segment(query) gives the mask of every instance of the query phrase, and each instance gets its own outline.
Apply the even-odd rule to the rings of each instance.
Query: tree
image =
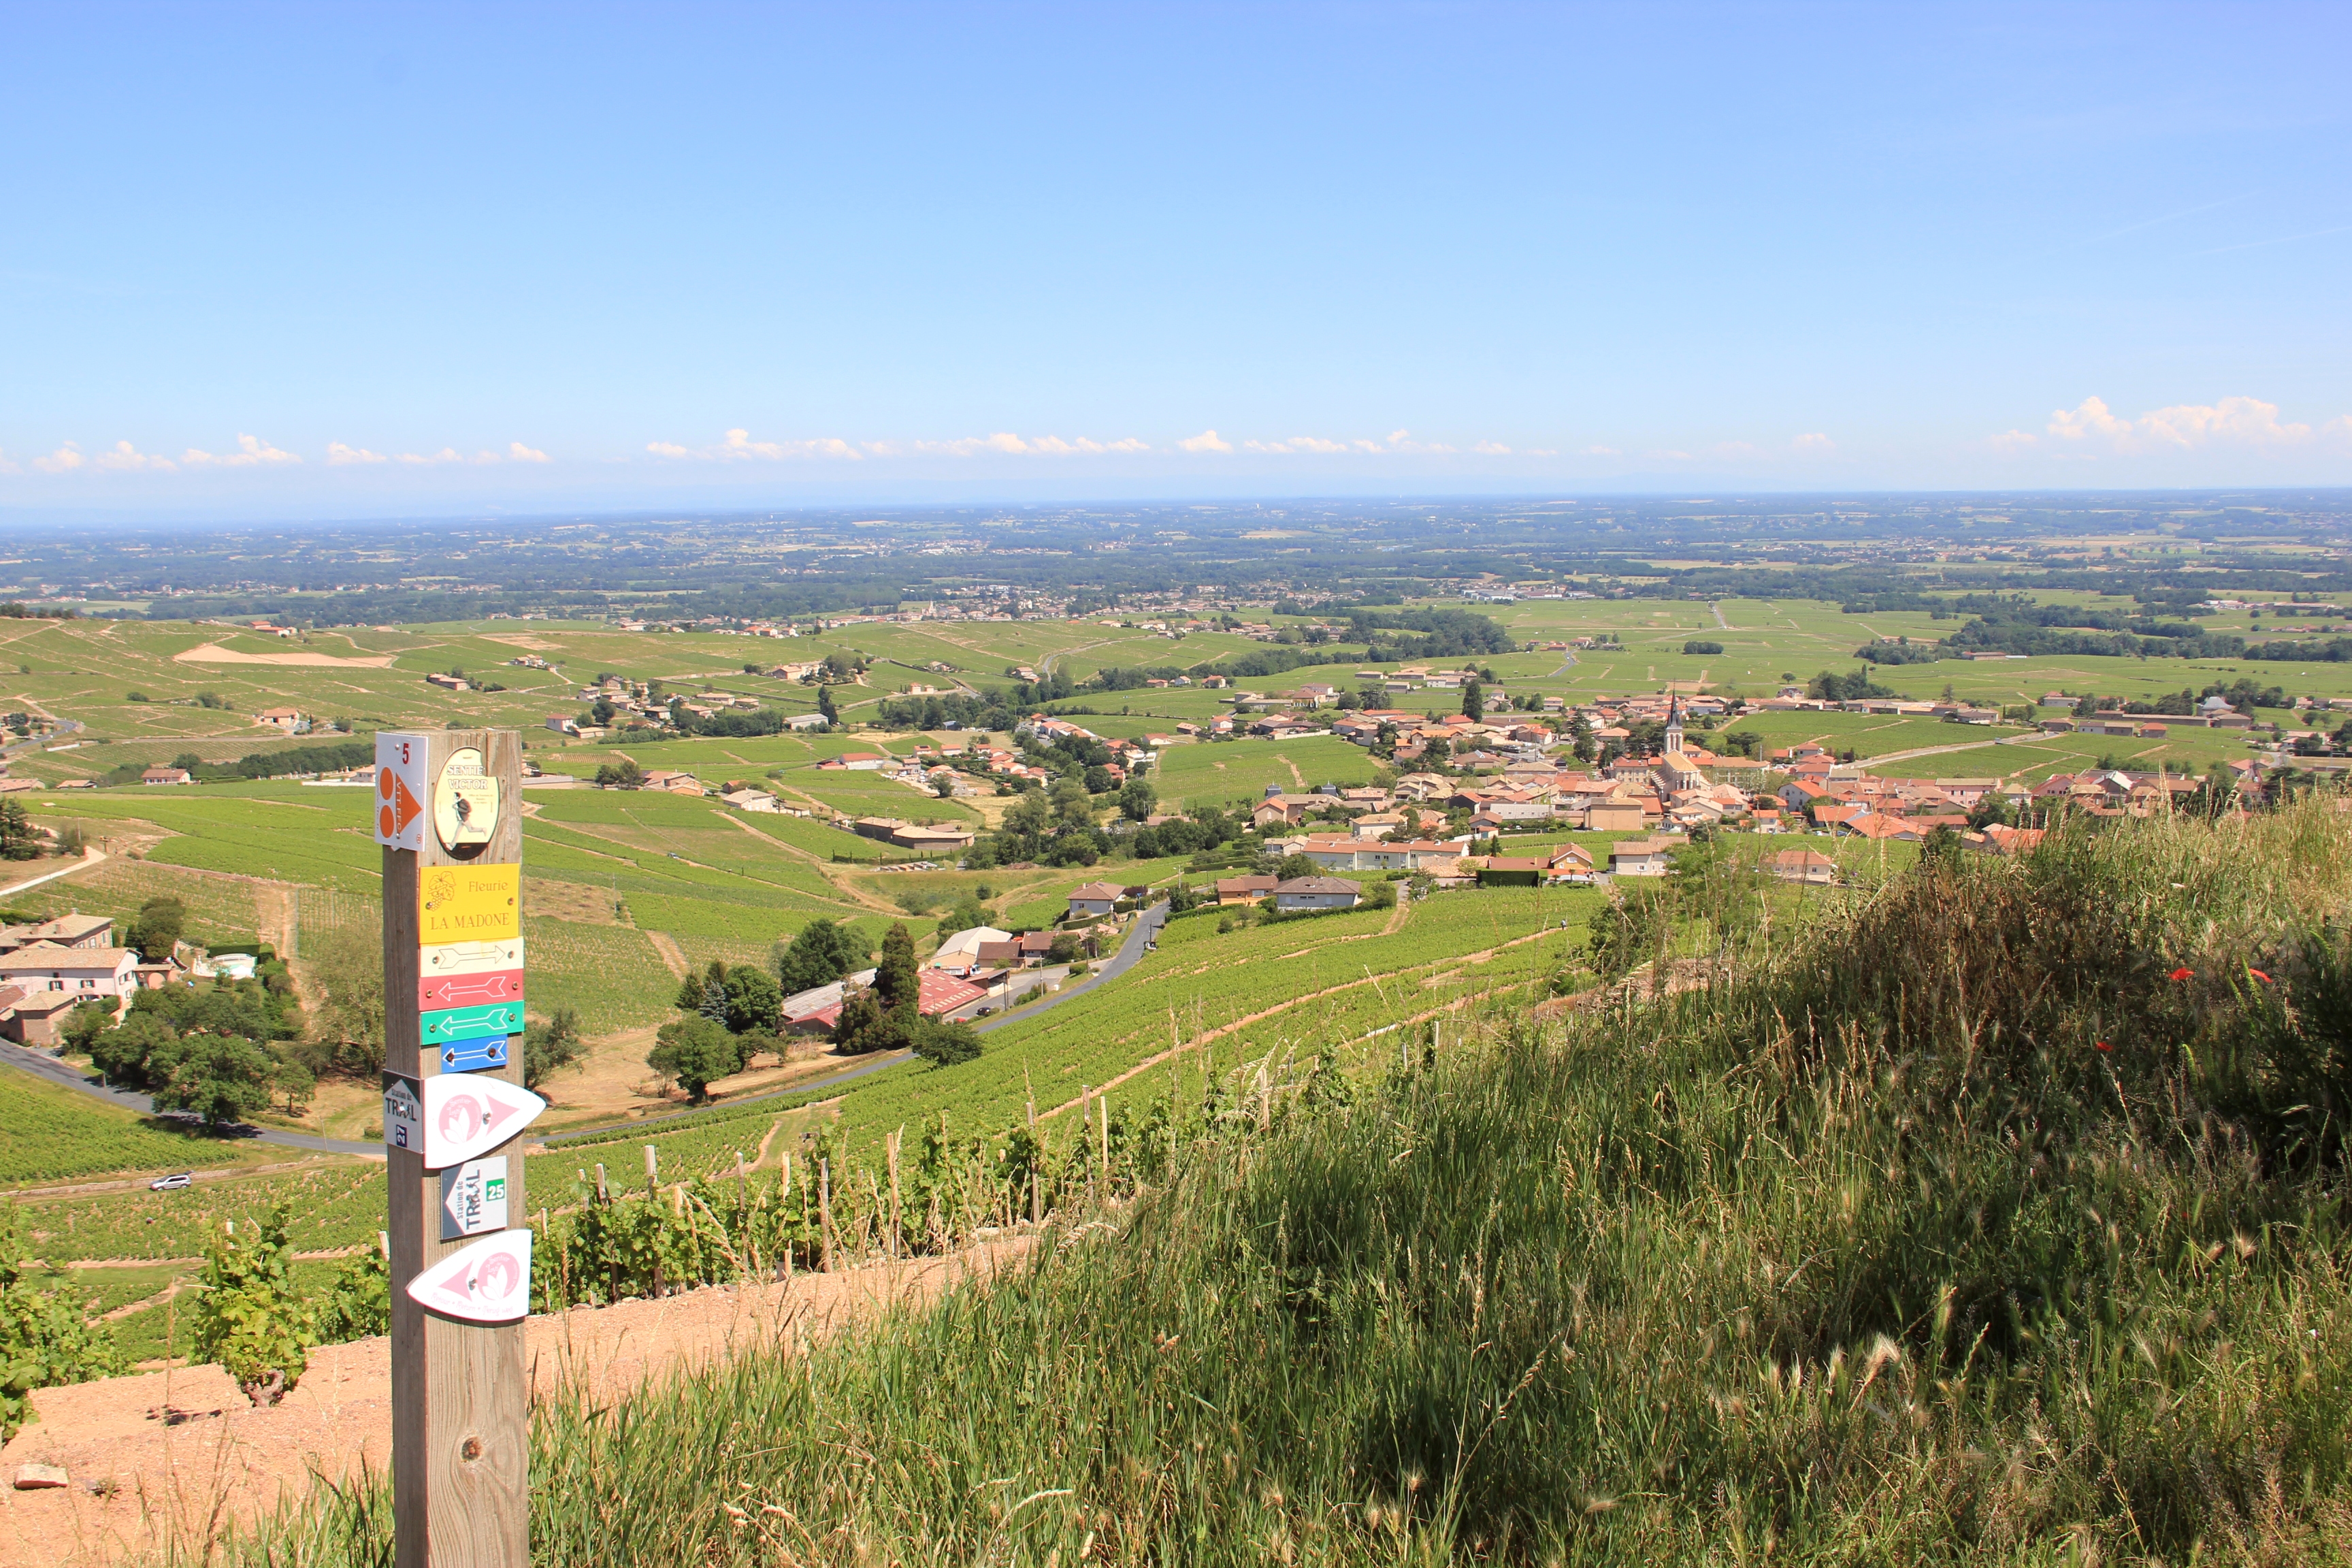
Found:
[[[756,1031],[772,1033],[779,1025],[783,994],[776,980],[762,969],[747,963],[728,968],[723,983],[724,1008],[723,1023],[730,1031],[740,1036]]]
[[[782,994],[788,996],[833,983],[845,977],[863,963],[867,951],[850,930],[828,919],[816,919],[804,927],[789,944],[778,943],[773,955],[773,967]]]
[[[830,686],[820,687],[817,701],[817,711],[830,728],[839,724],[839,711]]]
[[[367,1078],[380,1072],[384,1057],[385,998],[380,933],[371,926],[357,925],[335,928],[319,941],[308,963],[321,999],[313,1018],[320,1037],[334,1044],[336,1059],[348,1069]]]
[[[127,945],[136,948],[147,963],[163,963],[171,958],[184,930],[185,910],[181,900],[168,895],[147,900],[125,933]]]
[[[644,769],[633,759],[622,756],[616,763],[606,763],[599,767],[594,781],[599,786],[629,789],[641,788],[645,780]]]
[[[289,1232],[290,1206],[280,1202],[264,1221],[241,1234],[231,1220],[212,1239],[195,1306],[195,1354],[199,1361],[219,1363],[256,1405],[273,1405],[296,1385],[307,1366],[307,1350],[318,1342],[316,1321],[307,1292],[296,1284]]]
[[[941,929],[951,933],[988,925],[989,912],[973,894],[966,892],[942,921]]]
[[[285,1096],[289,1116],[299,1116],[301,1106],[309,1102],[316,1090],[316,1074],[306,1063],[299,1059],[281,1057],[277,1062],[272,1075],[276,1091]]]
[[[2006,796],[1998,791],[1988,791],[1968,813],[1968,823],[1970,828],[1980,832],[1990,826],[2009,826],[2013,824],[2013,814]]]
[[[1475,679],[1465,683],[1463,693],[1461,711],[1474,720],[1484,719],[1484,687],[1480,681]]]
[[[1948,866],[1957,864],[1962,852],[1962,847],[1958,835],[1948,825],[1939,825],[1931,831],[1921,844],[1920,856],[1923,862]]]
[[[27,1277],[34,1262],[19,1238],[14,1205],[0,1208],[0,1443],[8,1440],[25,1422],[34,1419],[27,1398],[34,1390],[116,1374],[128,1369],[110,1332],[86,1325],[79,1302],[63,1300],[60,1292],[37,1290]]]
[[[1094,807],[1087,786],[1081,779],[1065,775],[1055,783],[1052,794],[1052,802],[1056,820],[1061,824],[1076,826],[1090,826],[1094,819]]]
[[[1303,853],[1291,853],[1278,861],[1272,874],[1279,880],[1286,881],[1296,879],[1320,875],[1323,868],[1319,864]]]
[[[648,1066],[677,1081],[698,1103],[707,1097],[709,1085],[739,1070],[742,1060],[739,1041],[720,1024],[698,1015],[661,1027],[656,1036],[657,1044],[646,1058]]]
[[[916,1033],[912,1048],[915,1054],[931,1063],[934,1068],[943,1068],[977,1058],[982,1053],[982,1044],[976,1032],[967,1023],[927,1020]]]
[[[582,1068],[584,1051],[580,1036],[578,1015],[572,1008],[558,1008],[545,1022],[528,1024],[524,1036],[523,1058],[525,1088],[538,1089],[555,1071],[566,1067]]]
[[[160,1064],[166,1068],[166,1077],[152,1089],[156,1109],[189,1110],[198,1115],[208,1129],[240,1121],[268,1107],[277,1064],[263,1047],[241,1037],[186,1036],[149,1059],[151,1083]]]
[[[919,973],[911,933],[902,921],[895,921],[884,937],[874,988],[887,1009],[903,1024],[910,1026],[919,1014]]]
[[[21,802],[7,798],[0,801],[0,858],[19,862],[37,858],[40,853],[40,838]]]
[[[1138,823],[1145,822],[1152,814],[1157,803],[1156,789],[1147,780],[1132,777],[1119,792],[1118,806],[1121,813],[1128,820]]]
[[[1042,835],[1050,827],[1052,819],[1045,795],[1033,784],[1025,789],[1007,810],[1003,824],[1006,833],[1027,837]]]
[[[151,1083],[151,1065],[177,1041],[177,1035],[163,1018],[152,1012],[134,1010],[114,1026],[92,1037],[87,1047],[93,1063],[106,1081],[143,1088]],[[102,1010],[91,1009],[92,1016],[103,1017]]]

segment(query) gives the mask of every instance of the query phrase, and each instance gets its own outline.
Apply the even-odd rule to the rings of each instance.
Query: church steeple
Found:
[[[1670,709],[1664,733],[1664,753],[1671,757],[1680,757],[1684,751],[1684,731],[1680,716],[1678,693],[1670,696]]]

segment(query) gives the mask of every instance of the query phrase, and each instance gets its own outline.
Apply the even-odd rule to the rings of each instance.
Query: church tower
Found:
[[[1680,761],[1684,752],[1684,731],[1680,716],[1678,694],[1670,698],[1670,710],[1664,733],[1664,756]]]

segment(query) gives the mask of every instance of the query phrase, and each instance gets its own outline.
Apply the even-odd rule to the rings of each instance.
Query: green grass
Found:
[[[532,1427],[532,1545],[541,1563],[2340,1563],[2352,1476],[2352,1320],[2340,1132],[2301,1107],[2344,1103],[2326,1064],[2351,1027],[2352,951],[2326,925],[2352,895],[2352,825],[2323,805],[2247,825],[2160,822],[1905,879],[1805,942],[1736,942],[1697,990],[1545,1024],[1517,995],[1453,1035],[1426,1068],[1275,1096],[1261,1131],[1254,1099],[1202,1103],[1195,1076],[1162,1149],[1121,1166],[1146,1184],[1118,1208],[1076,1212],[1027,1261],[848,1340],[742,1352],[616,1404],[579,1394],[543,1405]],[[380,1560],[389,1517],[382,1484],[321,1494],[224,1552],[229,1562],[336,1565]]]
[[[384,1166],[380,1163],[336,1159],[297,1172],[202,1182],[178,1192],[153,1193],[143,1190],[21,1200],[21,1218],[34,1256],[50,1261],[192,1258],[201,1256],[208,1229],[227,1219],[258,1218],[281,1201],[293,1208],[292,1241],[299,1250],[346,1247],[372,1241],[385,1221]]]
[[[183,1169],[236,1163],[241,1156],[236,1147],[184,1129],[171,1121],[143,1117],[59,1085],[42,1082],[15,1068],[0,1068],[0,1185],[66,1182],[92,1175]]]

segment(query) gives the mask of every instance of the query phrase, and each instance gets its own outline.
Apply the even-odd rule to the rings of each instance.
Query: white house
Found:
[[[1067,896],[1067,918],[1103,916],[1113,913],[1117,900],[1122,896],[1123,890],[1119,885],[1104,882],[1094,882],[1074,889]]]
[[[0,983],[28,990],[62,990],[82,997],[105,997],[120,1004],[126,1002],[137,988],[135,970],[140,959],[136,950],[115,947],[63,947],[48,942],[37,942],[0,957]]]

